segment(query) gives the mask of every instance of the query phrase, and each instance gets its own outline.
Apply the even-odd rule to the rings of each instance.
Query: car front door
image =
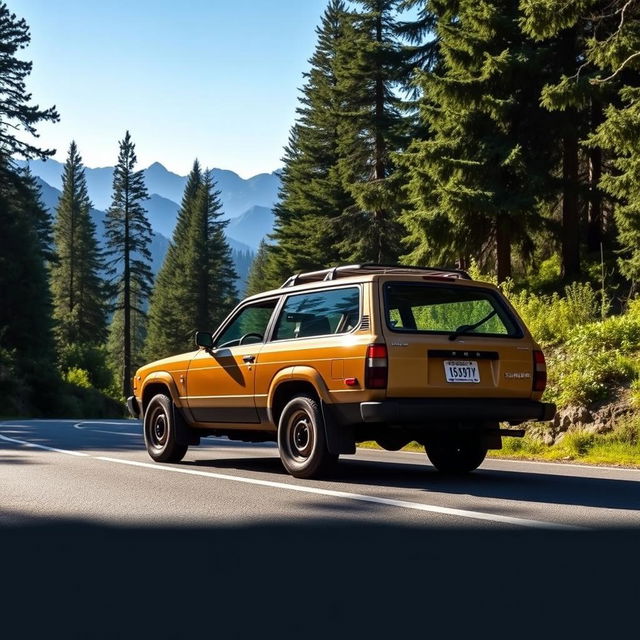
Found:
[[[217,336],[212,349],[201,349],[191,361],[187,374],[186,387],[187,403],[194,420],[198,422],[225,423],[258,423],[259,419],[255,401],[255,362],[264,342],[264,338],[270,319],[279,299],[275,298],[243,306],[226,324]]]

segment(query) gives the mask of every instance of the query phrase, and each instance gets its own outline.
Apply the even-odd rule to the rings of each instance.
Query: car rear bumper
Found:
[[[131,416],[135,418],[140,418],[140,409],[139,404],[135,396],[131,396],[127,398],[127,408]]]
[[[435,398],[429,399],[422,398],[418,399],[391,399],[375,402],[364,402],[359,405],[361,421],[368,424],[383,423],[397,425],[411,424],[416,425],[434,422],[459,422],[494,421],[518,424],[528,420],[549,421],[555,416],[556,408],[554,404],[524,399],[501,399]]]

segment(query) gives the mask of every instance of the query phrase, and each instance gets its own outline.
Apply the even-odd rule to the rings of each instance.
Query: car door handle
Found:
[[[243,356],[243,361],[246,363],[251,363],[255,362],[255,356],[253,355],[247,355]]]

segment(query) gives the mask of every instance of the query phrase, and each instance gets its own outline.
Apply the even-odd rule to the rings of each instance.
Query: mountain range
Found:
[[[222,202],[223,214],[222,218],[229,221],[226,230],[227,239],[231,247],[240,282],[239,287],[243,287],[252,258],[262,239],[273,230],[274,217],[272,208],[276,201],[280,184],[279,172],[260,174],[245,180],[232,171],[213,168],[212,173]],[[165,256],[174,227],[187,178],[169,171],[160,163],[156,162],[143,171],[150,197],[144,204],[153,233],[151,249],[152,257],[152,272],[157,273]],[[85,167],[89,195],[94,206],[91,213],[97,228],[99,240],[103,241],[104,212],[110,204],[112,187],[113,167],[91,168]],[[27,164],[38,180],[44,204],[51,212],[55,211],[61,191],[63,164],[52,159],[31,161]],[[17,161],[18,166],[26,166],[26,162]]]
[[[221,194],[221,201],[225,218],[233,218],[241,215],[250,208],[255,205],[270,209],[277,200],[280,180],[278,171],[268,174],[262,173],[245,180],[232,171],[215,168],[210,171]],[[175,203],[180,203],[188,176],[181,176],[168,170],[160,162],[155,162],[143,171],[147,188],[151,195],[156,194]],[[89,194],[95,207],[100,210],[106,210],[111,203],[113,167],[90,168],[85,166],[85,172]],[[32,173],[60,191],[62,187],[62,178],[63,164],[53,159],[16,162],[18,166],[29,165]]]

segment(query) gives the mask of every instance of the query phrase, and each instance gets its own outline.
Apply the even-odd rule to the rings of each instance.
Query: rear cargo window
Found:
[[[386,283],[384,287],[385,310],[387,326],[394,331],[410,333],[450,333],[503,337],[522,337],[522,332],[512,315],[495,292],[470,287],[429,284],[399,283]]]

